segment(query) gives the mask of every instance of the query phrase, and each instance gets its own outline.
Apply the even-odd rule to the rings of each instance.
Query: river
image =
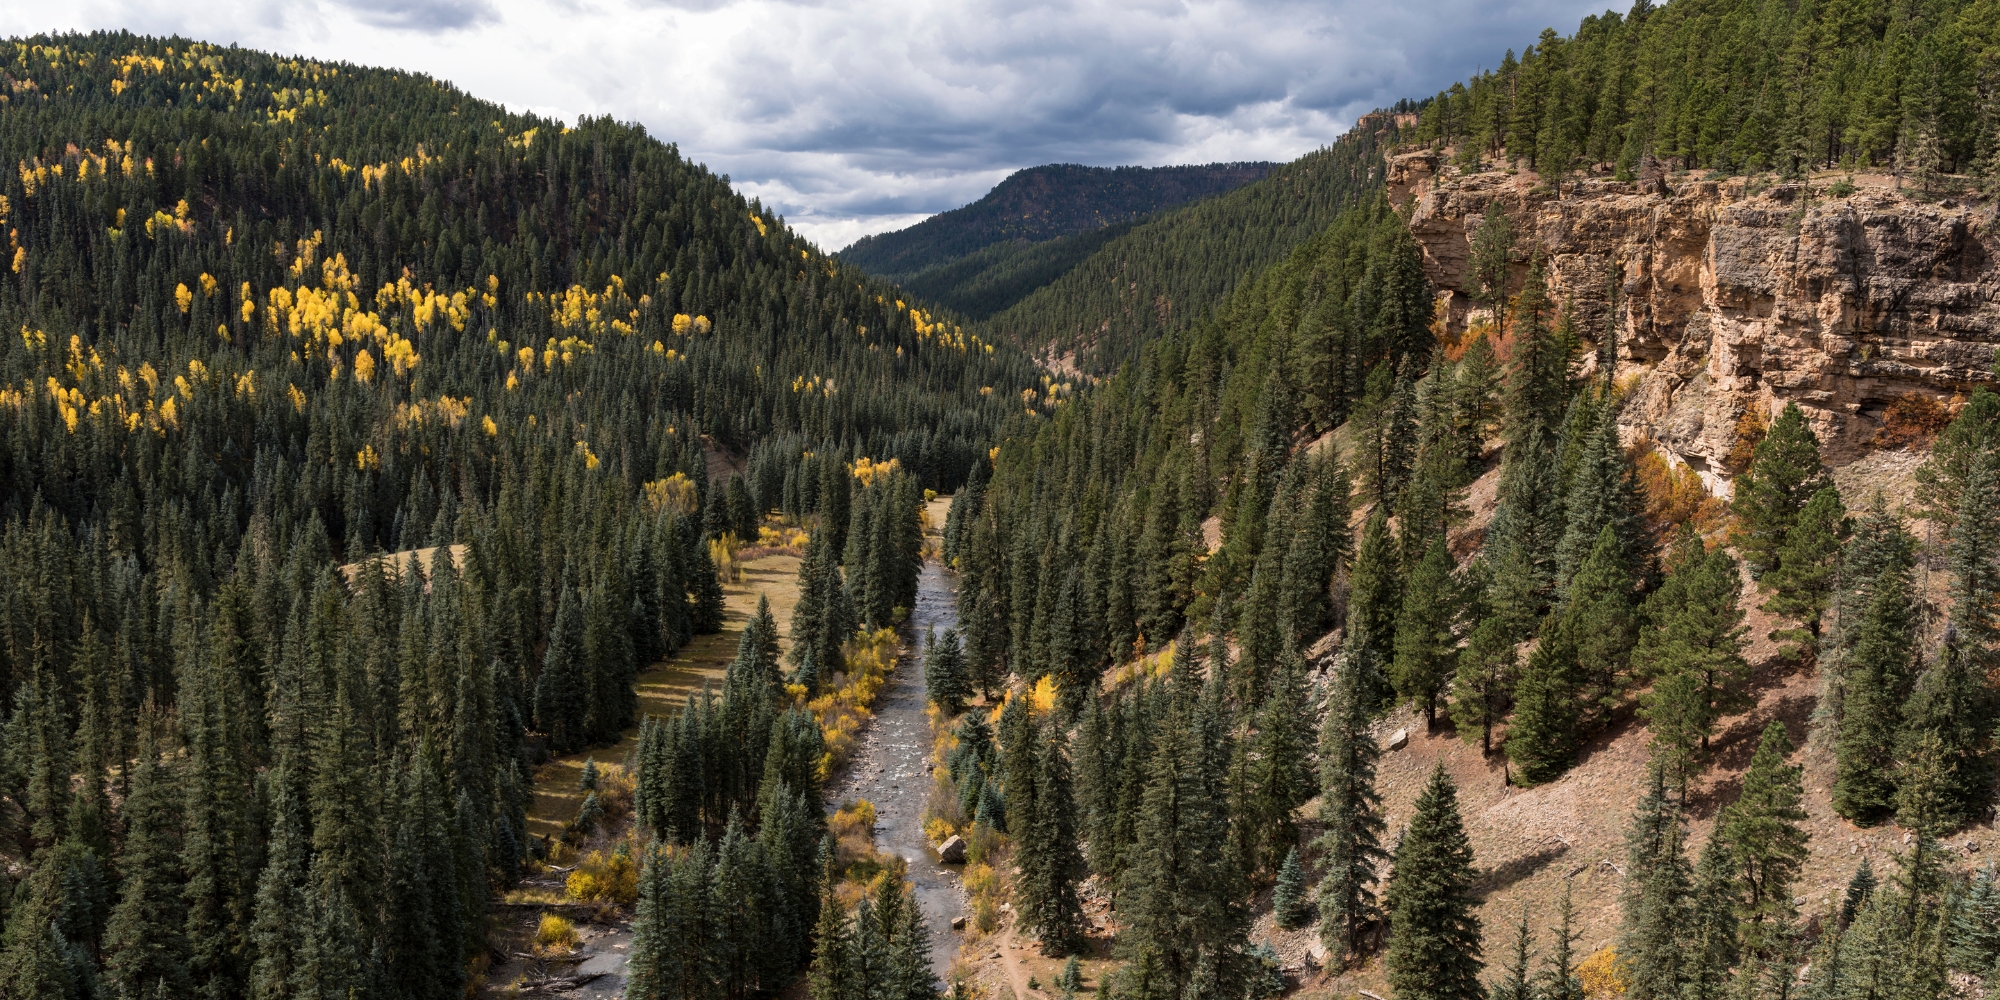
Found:
[[[922,811],[932,779],[926,768],[932,742],[927,718],[921,643],[932,626],[941,631],[956,625],[954,577],[935,559],[926,560],[919,575],[917,603],[910,616],[910,648],[891,676],[845,777],[830,791],[830,807],[861,797],[876,806],[876,847],[906,860],[914,895],[931,936],[933,969],[942,979],[959,949],[961,935],[950,927],[953,918],[965,913],[965,898],[959,874],[941,862],[922,830]]]

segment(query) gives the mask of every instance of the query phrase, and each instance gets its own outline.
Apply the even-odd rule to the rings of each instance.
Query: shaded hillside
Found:
[[[1306,238],[1327,228],[1341,210],[1354,204],[1382,182],[1381,136],[1372,125],[1358,128],[1330,146],[1275,169],[1266,179],[1220,196],[1159,215],[1135,226],[1053,281],[993,316],[987,324],[994,336],[1010,339],[1038,353],[1057,355],[1075,351],[1077,363],[1087,371],[1106,375],[1148,342],[1169,331],[1183,329],[1220,304],[1238,282],[1275,263]]]
[[[900,281],[1000,242],[1036,243],[1135,219],[1160,210],[1224,193],[1266,176],[1275,165],[1267,163],[1221,163],[1202,165],[1159,167],[1090,167],[1073,164],[1053,164],[1016,171],[975,203],[937,215],[905,230],[865,237],[839,254],[843,261],[873,273]]]
[[[1136,223],[1122,222],[1077,234],[1034,243],[1008,241],[996,243],[959,259],[927,269],[902,281],[903,288],[975,320],[985,319],[1062,276],[1110,242],[1128,233]]]

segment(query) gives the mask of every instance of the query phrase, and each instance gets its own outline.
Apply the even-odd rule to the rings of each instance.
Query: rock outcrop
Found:
[[[1628,183],[1595,177],[1565,184],[1559,198],[1531,174],[1461,174],[1437,154],[1420,151],[1391,158],[1388,176],[1392,197],[1408,214],[1453,334],[1482,317],[1474,305],[1469,238],[1489,204],[1500,199],[1513,222],[1523,262],[1517,265],[1513,289],[1518,290],[1529,252],[1540,251],[1554,299],[1569,306],[1586,341],[1613,332],[1617,376],[1638,381],[1622,418],[1630,434],[1649,436],[1669,455],[1695,468],[1715,492],[1727,493],[1726,459],[1736,442],[1739,419],[1754,406],[1774,412],[1793,401],[1811,418],[1829,464],[1844,465],[1874,450],[1892,406],[1905,413],[1940,413],[1977,383],[1992,381],[1995,346],[2000,344],[2000,228],[1991,205],[1946,199],[1924,203],[1899,194],[1887,178],[1861,178],[1845,197],[1831,197],[1826,180],[1753,188],[1742,178],[1679,181],[1663,177]]]

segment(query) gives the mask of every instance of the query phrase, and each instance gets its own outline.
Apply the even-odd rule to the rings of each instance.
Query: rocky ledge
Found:
[[[1742,416],[1756,406],[1769,413],[1795,401],[1812,420],[1829,464],[1845,465],[1882,446],[1892,411],[1918,423],[1944,413],[1975,384],[1992,381],[1995,346],[2000,344],[2000,231],[1992,204],[1962,199],[1919,200],[1899,191],[1890,177],[1860,177],[1843,197],[1832,197],[1834,177],[1760,187],[1743,177],[1709,180],[1657,177],[1631,183],[1593,177],[1563,184],[1560,196],[1530,172],[1463,174],[1435,152],[1392,156],[1387,175],[1393,200],[1407,211],[1451,334],[1481,320],[1470,265],[1470,237],[1490,204],[1500,200],[1513,222],[1520,256],[1512,289],[1518,290],[1531,252],[1539,249],[1554,300],[1571,308],[1584,339],[1597,341],[1612,329],[1618,378],[1637,381],[1623,418],[1628,434],[1649,436],[1667,454],[1698,470],[1713,491],[1727,494],[1726,463]]]

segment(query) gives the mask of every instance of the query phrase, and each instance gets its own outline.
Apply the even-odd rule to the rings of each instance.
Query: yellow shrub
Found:
[[[926,819],[923,824],[923,830],[928,841],[934,844],[941,843],[956,832],[952,824],[941,817],[933,816]]]
[[[631,904],[637,899],[637,867],[628,851],[620,849],[607,856],[602,851],[593,851],[568,877],[565,885],[566,893],[571,899],[581,902]]]
[[[580,941],[580,937],[573,923],[564,917],[554,914],[544,913],[541,918],[536,933],[533,950],[538,955],[544,957],[566,954],[574,949]]]
[[[1615,948],[1606,947],[1586,958],[1578,967],[1578,976],[1585,995],[1593,1000],[1604,1000],[1625,995],[1627,984],[1622,975]]]

